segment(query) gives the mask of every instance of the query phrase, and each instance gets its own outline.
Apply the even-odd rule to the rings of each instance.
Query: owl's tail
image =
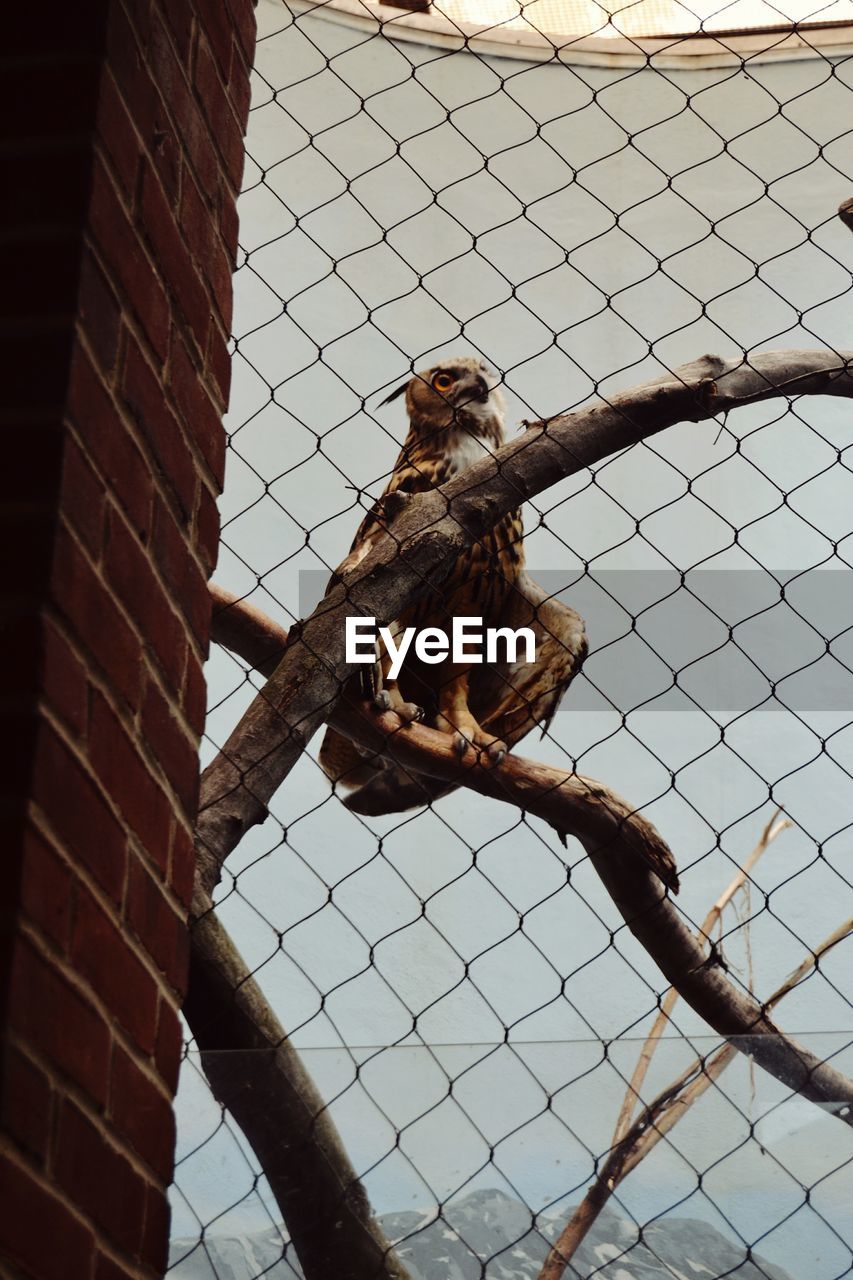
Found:
[[[456,785],[420,775],[414,775],[395,768],[387,768],[377,773],[344,800],[346,807],[352,811],[367,816],[375,816],[401,812],[424,805],[455,789]]]
[[[362,787],[384,772],[381,761],[368,759],[361,753],[355,744],[332,728],[325,732],[319,755],[320,764],[329,779],[343,790]]]

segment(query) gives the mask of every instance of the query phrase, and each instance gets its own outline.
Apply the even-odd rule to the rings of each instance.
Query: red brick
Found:
[[[234,271],[234,261],[223,243],[213,249],[206,265],[207,284],[214,298],[215,310],[214,318],[219,320],[223,339],[227,342],[227,337],[230,333],[233,314],[233,290],[232,279]]]
[[[227,86],[234,108],[237,121],[245,134],[247,124],[251,99],[251,69],[254,63],[255,29],[254,8],[252,8],[249,24],[251,31],[246,33],[242,22],[235,28],[238,39],[232,57],[232,72]],[[246,53],[247,47],[251,47],[252,53]],[[241,46],[241,36],[245,43]],[[241,8],[246,7],[240,3]]]
[[[67,725],[78,739],[85,736],[88,716],[88,684],[87,673],[67,641],[49,620],[45,619],[42,633],[43,659],[41,684],[43,696],[52,709]]]
[[[192,835],[180,823],[176,822],[172,837],[169,871],[169,884],[181,903],[188,908],[192,897],[196,858],[195,844]]]
[[[188,431],[196,441],[218,489],[222,489],[225,472],[225,435],[219,410],[207,394],[202,376],[204,372],[204,356],[197,362],[191,357],[181,339],[175,337],[172,347],[172,357],[169,362],[169,388],[172,392]]]
[[[168,1],[162,7],[169,25],[170,34],[179,60],[185,65],[189,64],[192,44],[192,39],[195,27],[194,6],[187,4],[175,4]]]
[[[228,407],[232,374],[232,357],[224,333],[213,323],[209,335],[205,366],[208,381],[218,396],[218,406],[223,412]],[[229,275],[228,291],[231,292]],[[229,262],[228,269],[230,274],[231,267]]]
[[[179,221],[182,234],[197,261],[204,266],[214,246],[220,239],[215,208],[202,194],[193,176],[187,171],[182,182]]]
[[[195,87],[218,149],[225,163],[226,171],[233,187],[239,187],[244,161],[245,152],[242,126],[235,111],[235,106],[223,83],[223,77],[206,39],[201,35],[197,43],[194,77]]]
[[[65,1099],[60,1119],[55,1174],[58,1183],[87,1215],[102,1228],[104,1234],[129,1253],[136,1254],[141,1248],[147,1200],[147,1185],[125,1157],[109,1142],[105,1133],[72,1102]],[[76,1273],[65,1271],[66,1276]]]
[[[223,78],[227,82],[231,76],[233,36],[233,20],[226,7],[220,0],[196,0],[196,8],[200,27],[207,37]]]
[[[99,1253],[95,1263],[94,1280],[137,1280],[138,1270],[133,1262],[128,1262],[126,1267],[104,1253]]]
[[[159,69],[151,60],[151,43],[159,29],[159,22],[154,22],[149,0],[140,0],[134,7],[134,23],[137,29],[145,29],[145,37],[137,36],[121,5],[110,6],[109,65],[126,101],[132,109],[133,122],[167,189],[176,196],[179,190],[181,174],[181,145],[166,108],[171,99],[169,88],[160,78]],[[146,60],[140,56],[140,46],[146,49]]]
[[[195,733],[199,735],[203,732],[206,714],[207,688],[202,664],[192,651],[188,651],[187,662],[184,680],[183,701],[184,714],[189,724]],[[210,607],[208,602],[208,623],[209,619]]]
[[[24,835],[20,898],[23,914],[33,923],[62,951],[66,951],[69,944],[73,877],[68,866],[39,832],[30,825]]]
[[[22,1148],[36,1157],[40,1165],[45,1165],[49,1145],[52,1117],[53,1093],[49,1079],[37,1065],[13,1046],[7,1044],[4,1054],[3,1069],[3,1089],[0,1095],[0,1121],[4,1131]]]
[[[174,989],[181,992],[185,989],[188,952],[188,932],[186,916],[166,895],[139,858],[131,863],[125,914],[134,932]]]
[[[163,391],[162,378],[157,376],[134,342],[128,346],[124,372],[123,388],[125,400],[157,458],[162,476],[173,491],[185,516],[189,517],[194,509],[198,478],[196,464],[182,433],[178,420],[167,404]]]
[[[12,1162],[6,1153],[0,1156],[0,1181],[4,1187],[3,1213],[0,1217],[0,1252],[6,1261],[39,1280],[68,1280],[70,1276],[84,1278],[89,1275],[94,1249],[92,1233],[54,1193],[38,1182],[25,1167]]]
[[[190,625],[201,646],[206,646],[209,638],[210,602],[207,580],[191,553],[189,532],[180,529],[165,503],[159,500],[156,505],[152,549],[161,574],[173,590],[173,597]]]
[[[248,80],[248,70],[254,63],[254,59],[257,25],[253,0],[228,0],[228,6],[232,15],[235,38],[244,63],[244,75]]]
[[[132,741],[113,710],[98,691],[93,691],[91,714],[90,749],[91,762],[107,794],[113,797],[126,821],[155,860],[164,862],[171,821],[171,804],[145,764],[137,744]]]
[[[106,1103],[111,1039],[110,1031],[91,1004],[23,938],[16,941],[10,984],[9,1023],[23,1039],[73,1080],[99,1104]]]
[[[52,578],[52,595],[58,610],[68,621],[84,647],[89,649],[111,683],[133,708],[139,704],[141,649],[139,641],[118,609],[110,592],[68,532],[62,529],[57,539]]]
[[[155,265],[144,250],[139,232],[135,228],[111,178],[100,160],[95,160],[90,211],[90,232],[99,251],[109,268],[112,279],[136,316],[149,343],[160,360],[166,361],[171,325],[169,304]]]
[[[176,1010],[164,1000],[161,999],[155,1059],[156,1066],[160,1075],[170,1092],[173,1096],[177,1088],[183,1051],[183,1036],[182,1027]]]
[[[112,76],[107,72],[103,79],[98,115],[97,130],[109,160],[110,166],[124,192],[128,207],[132,209],[135,197],[142,151],[139,137],[134,127],[123,98]]]
[[[107,35],[107,55],[106,62],[117,84],[121,85],[126,101],[131,104],[135,124],[145,139],[154,131],[157,110],[161,106],[156,85],[140,52],[140,39],[134,26],[129,20],[124,3],[109,6],[109,19]],[[148,23],[143,43],[147,43],[151,28]]]
[[[124,1050],[117,1045],[114,1056],[110,1092],[109,1115],[114,1127],[125,1143],[137,1153],[165,1184],[172,1178],[175,1135],[174,1115],[170,1100],[151,1076],[141,1070]]]
[[[178,59],[169,34],[160,21],[155,21],[148,53],[150,64],[167,107],[184,155],[188,158],[203,190],[213,199],[220,182],[220,164],[203,115],[191,92],[186,68]]]
[[[126,839],[124,833],[108,807],[95,783],[66,745],[48,724],[42,724],[39,730],[34,763],[32,796],[45,812],[52,826],[69,850],[92,874],[113,901],[119,902],[123,894],[126,863]]]
[[[103,484],[93,471],[73,437],[68,436],[65,443],[61,495],[61,503],[63,514],[79,534],[95,560],[99,557],[102,545],[105,502]]]
[[[158,660],[171,686],[179,691],[184,667],[186,644],[183,625],[152,568],[150,558],[118,513],[112,508],[108,516],[105,555],[105,567],[108,581],[115,590]]]
[[[120,505],[139,534],[145,538],[150,528],[152,483],[149,466],[133,439],[120,414],[118,406],[96,372],[87,354],[78,345],[72,365],[69,402],[72,420],[77,427],[85,449],[106,480]]]
[[[217,563],[220,537],[220,517],[215,497],[206,486],[202,486],[199,495],[199,503],[196,519],[196,533],[198,550],[208,571],[212,572]]]
[[[170,207],[157,176],[150,165],[146,165],[143,172],[141,206],[141,226],[148,241],[161,278],[174,296],[200,351],[205,351],[210,323],[211,307],[203,281],[177,223],[174,210]],[[171,344],[174,352],[175,336]]]
[[[121,327],[121,307],[115,294],[94,255],[87,250],[82,257],[77,312],[80,327],[103,374],[109,379],[116,365]]]
[[[153,1053],[156,1040],[156,1029],[158,990],[154,977],[131,951],[116,924],[81,883],[77,890],[72,949],[72,957],[80,976],[85,977],[109,1008],[111,1012],[144,1052]]]
[[[224,194],[220,207],[220,228],[224,245],[232,263],[232,269],[236,262],[238,249],[239,227],[239,219],[237,210],[236,201],[227,194]]]
[[[143,1259],[157,1276],[163,1275],[168,1264],[168,1246],[170,1227],[170,1209],[166,1194],[159,1188],[149,1184],[146,1209],[144,1234],[141,1252]]]
[[[137,35],[140,47],[144,51],[150,38],[152,19],[152,5],[151,0],[122,0],[133,28]]]
[[[153,679],[149,679],[143,701],[141,729],[144,740],[160,764],[169,783],[179,798],[185,813],[190,821],[195,817],[198,801],[199,762],[197,741],[192,740],[186,730],[176,718],[172,707]]]

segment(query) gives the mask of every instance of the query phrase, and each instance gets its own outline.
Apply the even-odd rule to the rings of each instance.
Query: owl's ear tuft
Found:
[[[381,401],[379,407],[382,407],[392,402],[405,393],[409,384],[409,379],[407,381],[390,393],[385,399]]]

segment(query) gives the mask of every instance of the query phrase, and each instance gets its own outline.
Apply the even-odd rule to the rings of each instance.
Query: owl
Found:
[[[575,611],[545,593],[525,571],[521,510],[511,511],[457,559],[448,577],[427,589],[392,625],[392,634],[408,628],[438,627],[449,634],[454,617],[481,617],[483,628],[530,628],[536,636],[535,660],[530,663],[510,654],[490,664],[423,663],[410,648],[396,680],[389,679],[387,657],[376,662],[367,681],[352,676],[344,695],[355,699],[369,692],[380,708],[396,710],[404,720],[419,719],[451,735],[460,755],[473,748],[485,766],[498,766],[506,751],[537,725],[545,732],[569,683],[579,669],[588,648],[583,621]],[[384,493],[363,519],[341,573],[358,565],[391,521],[395,493],[415,494],[443,484],[494,452],[505,442],[505,408],[498,377],[481,361],[461,356],[420,372],[386,398],[385,405],[404,395],[410,428]],[[331,727],[326,732],[318,759],[335,786],[351,791],[345,802],[350,809],[363,814],[399,813],[454,789],[453,785],[406,772],[384,759],[368,755]]]

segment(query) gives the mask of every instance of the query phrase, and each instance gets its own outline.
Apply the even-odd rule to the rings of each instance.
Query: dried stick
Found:
[[[736,1055],[736,1046],[727,1042],[708,1059],[698,1058],[647,1105],[612,1148],[603,1166],[548,1254],[537,1280],[559,1280],[603,1207],[619,1185],[675,1125],[719,1077]],[[766,1008],[772,1007],[788,994],[817,964],[819,959],[853,931],[853,919],[849,919],[822,942],[767,1000]],[[770,841],[771,820],[762,838],[765,850]]]
[[[269,801],[313,735],[335,707],[352,667],[345,660],[345,618],[355,613],[375,617],[380,625],[388,623],[430,586],[439,586],[460,554],[520,502],[613,453],[683,421],[697,422],[767,398],[819,394],[853,396],[853,354],[830,351],[774,351],[726,360],[709,355],[647,383],[564,416],[534,423],[520,436],[440,488],[411,497],[366,558],[332,585],[312,615],[291,632],[282,660],[203,776],[197,838],[199,867],[208,892],[217,881],[223,861],[251,827],[265,819]]]
[[[715,1030],[749,1055],[790,1089],[823,1106],[833,1107],[838,1117],[853,1126],[853,1081],[783,1033],[753,997],[739,989],[722,971],[682,919],[660,882],[672,882],[675,864],[671,851],[651,824],[612,791],[597,782],[510,754],[499,768],[480,766],[456,755],[450,736],[420,725],[403,725],[394,712],[379,713],[367,704],[338,703],[329,722],[367,750],[382,754],[410,772],[446,779],[543,818],[561,833],[570,833],[580,841],[628,927],[682,997]],[[281,649],[285,633],[257,611],[218,587],[213,625],[213,636],[251,662],[264,659],[263,635],[266,630],[266,659]],[[243,618],[247,622],[245,651],[241,639]]]
[[[663,999],[657,1016],[644,1044],[625,1094],[617,1121],[611,1145],[616,1147],[627,1131],[653,1056],[679,995],[676,987],[670,987]],[[711,932],[728,904],[746,881],[749,873],[768,847],[783,830],[791,826],[789,819],[776,821],[781,810],[777,809],[765,827],[757,844],[728,886],[713,905],[697,931],[697,937],[700,942],[706,941],[711,945]]]

